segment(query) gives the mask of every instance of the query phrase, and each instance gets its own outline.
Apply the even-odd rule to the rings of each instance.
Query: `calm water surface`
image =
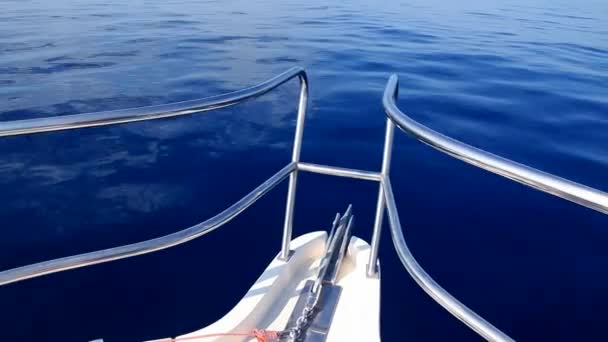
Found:
[[[303,161],[379,170],[384,121],[379,98],[390,72],[400,74],[400,106],[424,124],[476,146],[607,191],[608,159],[608,1],[470,1],[453,6],[441,1],[322,2],[293,0],[231,1],[42,1],[4,0],[0,2],[0,121],[151,105],[204,97],[254,84],[296,65],[306,66],[311,78],[311,100],[302,153]],[[250,103],[197,116],[0,140],[0,269],[161,236],[204,220],[231,204],[285,164],[289,157],[295,120],[297,85],[295,81],[277,91]],[[392,176],[398,205],[411,249],[432,276],[473,309],[518,340],[607,340],[608,292],[608,220],[600,214],[536,192],[453,160],[400,134],[396,138]],[[0,341],[86,341],[101,337],[108,341],[134,341],[178,335],[211,323],[234,305],[279,249],[286,184],[220,230],[189,244],[155,254],[27,281],[0,288]],[[386,231],[382,241],[382,338],[389,341],[478,340],[476,336],[419,290],[400,265]],[[327,227],[336,212],[352,202],[358,217],[357,234],[369,240],[377,187],[373,184],[303,174],[297,199],[296,234]]]

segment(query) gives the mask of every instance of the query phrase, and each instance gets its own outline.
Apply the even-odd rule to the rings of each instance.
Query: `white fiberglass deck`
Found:
[[[319,231],[300,236],[291,242],[293,254],[288,261],[282,261],[277,255],[237,305],[220,320],[204,328],[175,338],[176,341],[198,341],[202,342],[215,341],[231,342],[256,340],[250,336],[212,336],[217,334],[246,333],[256,329],[262,329],[272,331],[282,331],[285,327],[306,281],[316,278],[320,260],[326,248],[327,232]],[[327,339],[329,342],[352,341],[364,341],[371,342],[380,340],[379,320],[380,306],[380,277],[367,277],[366,268],[371,246],[359,238],[352,237],[336,283],[342,290]],[[170,338],[155,341],[170,341]]]

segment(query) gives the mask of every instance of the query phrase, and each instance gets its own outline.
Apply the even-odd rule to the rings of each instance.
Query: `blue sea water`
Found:
[[[606,191],[608,168],[608,11],[607,1],[515,0],[448,2],[435,0],[322,2],[293,0],[230,1],[2,0],[0,4],[0,121],[153,105],[208,96],[251,86],[295,65],[304,66],[310,74],[311,96],[302,152],[303,161],[375,170],[380,167],[384,120],[380,99],[388,75],[398,73],[401,81],[399,105],[413,117],[434,129],[489,151]],[[206,114],[125,125],[0,139],[0,269],[129,243],[170,233],[209,218],[247,193],[289,161],[297,97],[297,82],[291,82],[277,91],[251,102]],[[398,132],[391,174],[406,239],[419,261],[440,284],[495,325],[518,340],[607,341],[608,293],[608,221],[605,216],[535,191],[456,161]],[[154,254],[21,282],[0,288],[0,340],[11,341],[134,341],[178,335],[208,325],[230,310],[279,250],[286,188],[285,184],[221,229],[182,246]],[[382,339],[389,341],[476,340],[480,339],[440,307],[416,286],[399,263],[386,229],[382,238]],[[355,234],[370,240],[377,184],[304,174],[300,178],[295,221],[295,234],[326,228],[335,213],[353,202],[358,221]]]

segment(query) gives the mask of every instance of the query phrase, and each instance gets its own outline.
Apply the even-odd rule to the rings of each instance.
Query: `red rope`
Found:
[[[278,332],[274,331],[262,330],[255,329],[248,333],[233,332],[235,333],[220,333],[200,335],[190,336],[186,337],[172,338],[167,338],[153,341],[156,342],[175,342],[193,340],[206,338],[228,336],[255,337],[258,342],[269,342],[274,341],[278,339]]]

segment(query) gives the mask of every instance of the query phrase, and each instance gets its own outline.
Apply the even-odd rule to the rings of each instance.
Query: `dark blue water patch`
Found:
[[[113,25],[111,26],[107,26],[103,28],[103,31],[107,32],[111,32],[120,30],[122,28],[119,26]]]
[[[256,63],[263,64],[269,64],[271,65],[275,63],[291,63],[298,64],[301,62],[296,58],[289,57],[285,56],[282,56],[284,57],[270,58],[264,58],[258,59],[257,58]]]
[[[140,51],[134,50],[130,51],[123,51],[105,52],[94,54],[89,56],[90,58],[105,57],[133,57],[138,55]]]
[[[91,17],[106,18],[112,18],[116,16],[118,14],[116,13],[95,13],[90,15]]]
[[[186,56],[191,54],[191,52],[189,51],[172,51],[174,52],[170,52],[158,54],[158,56],[156,57],[163,59],[180,59],[186,57]]]
[[[191,43],[195,43],[214,44],[230,42],[235,41],[240,41],[254,39],[250,36],[227,35],[221,35],[216,37],[194,38],[189,38],[182,41],[184,42]]]
[[[0,67],[0,74],[14,75],[19,73],[19,69],[14,67]]]
[[[49,62],[51,63],[68,60],[73,60],[73,58],[69,56],[63,55],[64,56],[59,56],[45,59],[45,62]]]
[[[14,46],[5,47],[2,47],[2,52],[7,53],[11,53],[27,51],[38,50],[37,49],[52,48],[56,46],[55,44],[51,43],[37,44],[32,46],[24,43],[19,44],[19,43],[15,44],[11,44]]]
[[[156,23],[160,26],[168,25],[169,26],[173,26],[190,25],[194,25],[201,24],[201,22],[200,21],[190,20],[166,20],[159,23]]]
[[[590,55],[595,55],[599,57],[604,57],[608,55],[608,50],[606,49],[592,48],[594,47],[586,46],[581,44],[563,43],[557,43],[555,44],[550,44],[547,46],[568,50],[568,51],[581,52],[585,53],[587,55],[592,54]]]
[[[296,23],[298,25],[314,25],[312,26],[319,25],[326,25],[326,22],[322,20],[316,20],[312,19],[314,20],[303,20]]]
[[[49,74],[53,73],[69,71],[87,69],[97,69],[105,67],[111,67],[117,63],[111,62],[90,63],[88,62],[65,62],[63,63],[54,63],[50,66],[46,67],[33,67],[29,69],[16,71],[17,73],[38,74]]]
[[[500,15],[495,13],[477,12],[466,12],[466,14],[474,16],[485,17],[489,17],[495,19],[504,17]]]
[[[357,15],[353,13],[347,13],[339,12],[339,14],[332,14],[322,17],[323,20],[326,20],[330,22],[337,22],[335,23],[342,22],[349,22],[349,23],[353,21],[353,19],[357,18]]]
[[[309,6],[311,7],[306,7],[305,10],[319,11],[323,11],[329,9],[329,6]]]
[[[309,38],[308,41],[310,41],[312,43],[318,43],[322,44],[335,43],[339,41],[335,38]]]
[[[432,66],[428,66],[420,67],[419,71],[422,71],[423,77],[429,79],[441,79],[448,80],[461,79],[468,76],[459,72],[461,71],[456,71],[448,66],[442,66],[438,65]]]
[[[276,36],[266,35],[262,35],[254,39],[258,42],[265,43],[284,42],[289,40],[289,38],[285,36]]]
[[[500,32],[496,31],[498,32],[493,32],[489,33],[490,35],[495,36],[509,36],[514,37],[512,36],[517,36],[517,34],[512,32]]]
[[[178,28],[183,29],[196,29],[200,27],[204,27],[204,23],[200,21],[194,20],[187,20],[174,19],[170,20],[145,21],[138,23],[142,28],[147,29],[155,29],[162,30]]]
[[[377,33],[381,36],[393,36],[393,37],[421,43],[428,43],[433,41],[437,39],[438,37],[428,34],[423,34],[421,33],[403,29],[387,27],[367,26],[363,27]]]
[[[587,17],[572,15],[562,14],[554,12],[546,12],[541,14],[548,16],[559,18],[569,19],[582,20],[595,20],[595,19],[591,17]]]
[[[132,44],[145,43],[149,43],[157,41],[158,40],[154,38],[144,37],[139,37],[141,38],[130,39],[124,42],[127,44]]]

